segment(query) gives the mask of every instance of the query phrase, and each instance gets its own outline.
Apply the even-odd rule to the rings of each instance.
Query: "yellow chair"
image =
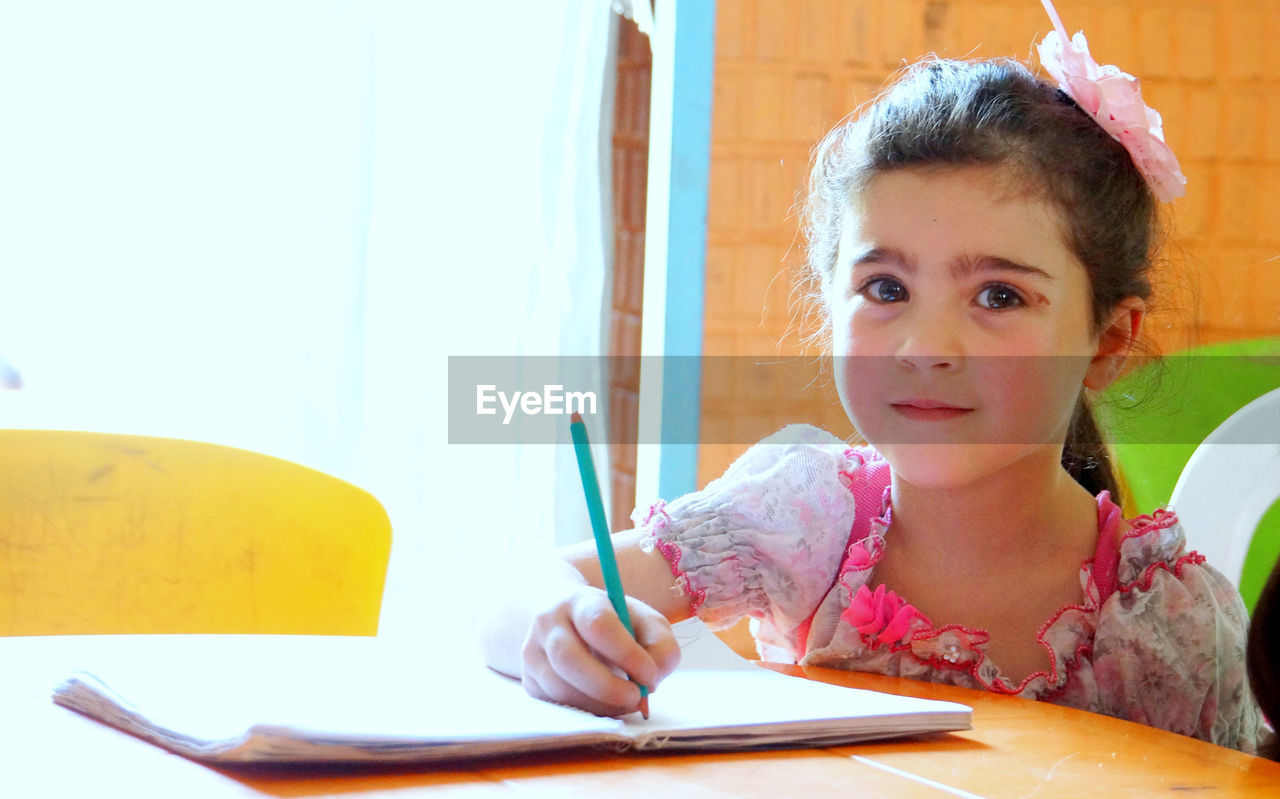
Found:
[[[235,633],[376,635],[391,540],[390,520],[378,501],[363,490],[315,470],[272,457],[213,444],[158,438],[68,431],[0,430],[0,635],[167,633]]]

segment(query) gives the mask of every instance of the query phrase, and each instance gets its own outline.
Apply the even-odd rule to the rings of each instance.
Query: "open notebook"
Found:
[[[328,657],[323,664],[275,659],[270,662],[207,658],[180,666],[159,658],[148,665],[77,673],[56,688],[54,701],[185,756],[218,763],[403,761],[438,762],[522,752],[594,746],[643,749],[734,749],[797,745],[816,746],[970,728],[972,711],[967,706],[828,685],[765,670],[739,658],[697,623],[677,628],[685,651],[681,667],[663,683],[650,699],[651,717],[600,718],[584,712],[531,699],[518,684],[466,658],[433,658],[425,654],[370,658],[371,647],[351,647],[351,658]]]

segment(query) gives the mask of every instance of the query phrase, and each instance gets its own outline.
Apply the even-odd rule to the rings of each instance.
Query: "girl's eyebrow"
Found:
[[[854,268],[863,265],[895,264],[909,274],[913,274],[916,270],[916,263],[901,251],[894,248],[870,247],[851,260]]]
[[[965,277],[976,272],[1004,272],[1039,278],[1049,281],[1055,281],[1054,276],[1041,268],[997,256],[982,256],[976,259],[965,257],[961,257],[952,262],[950,269],[952,275],[958,278]]]
[[[976,272],[1003,272],[1034,277],[1049,281],[1056,280],[1053,275],[1041,268],[998,256],[985,255],[976,258],[961,256],[952,261],[949,268],[953,277],[960,278],[966,277]],[[900,268],[909,275],[914,275],[917,270],[917,262],[899,249],[886,247],[871,247],[852,260],[852,266],[891,264]]]

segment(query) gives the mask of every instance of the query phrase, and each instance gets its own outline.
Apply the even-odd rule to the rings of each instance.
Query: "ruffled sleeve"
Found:
[[[746,614],[760,621],[757,637],[766,642],[806,621],[833,584],[854,518],[854,501],[848,485],[866,457],[829,433],[810,426],[793,425],[749,448],[724,474],[703,489],[666,504],[659,502],[633,515],[638,527],[647,531],[648,541],[664,554],[679,582],[691,598],[691,610],[713,628],[728,627]]]
[[[1100,687],[1101,712],[1249,752],[1254,752],[1263,721],[1248,686],[1245,659],[1248,617],[1236,587],[1195,552],[1186,552],[1184,536],[1172,512],[1159,511],[1152,517],[1139,518],[1121,543],[1117,589],[1100,609],[1093,655],[1094,674]]]

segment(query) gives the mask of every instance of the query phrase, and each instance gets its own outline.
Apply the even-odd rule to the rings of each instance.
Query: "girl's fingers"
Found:
[[[536,677],[525,674],[524,685],[527,692],[535,698],[575,707],[597,715],[618,717],[638,711],[638,702],[628,706],[615,706],[604,703],[578,690],[562,680],[553,672],[546,672]]]
[[[572,625],[585,645],[596,652],[608,665],[616,666],[636,682],[649,686],[655,685],[660,676],[660,669],[654,658],[632,633],[628,631],[605,596],[601,593],[597,595],[588,595],[574,604],[571,610]],[[644,619],[645,636],[660,638],[660,633],[654,630],[652,615],[658,615],[652,609],[636,600],[628,600],[628,610],[634,630],[640,617]]]
[[[638,686],[629,680],[626,673],[620,673],[616,670],[613,659],[592,647],[571,629],[559,629],[544,641],[544,652],[550,671],[577,690],[592,697],[598,702],[612,708],[634,708],[640,699]]]
[[[522,655],[526,690],[534,696],[576,706],[601,715],[620,715],[634,711],[640,703],[640,684],[652,689],[678,665],[680,653],[668,620],[657,611],[639,600],[628,599],[628,612],[636,635],[629,633],[603,591],[585,587],[570,598],[535,617]]]
[[[647,683],[651,689],[674,670],[679,665],[681,654],[679,646],[667,618],[650,607],[637,601],[629,601],[629,607],[637,641],[653,660],[657,669],[657,673],[652,683]]]
[[[599,661],[579,639],[576,646],[566,642],[552,643],[549,648],[531,646],[526,650],[523,677],[525,690],[535,697],[578,707],[598,715],[623,715],[636,710],[640,700],[639,689],[634,683],[616,674]]]

